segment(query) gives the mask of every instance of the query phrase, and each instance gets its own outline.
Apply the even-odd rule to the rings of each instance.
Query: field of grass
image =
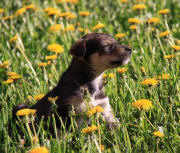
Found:
[[[180,0],[112,0],[87,1],[83,0],[50,0],[18,0],[14,1],[8,0],[0,1],[0,111],[0,153],[27,152],[39,146],[46,147],[51,153],[72,152],[90,152],[94,153],[99,152],[134,152],[161,152],[165,153],[170,152],[180,153],[180,80],[180,17]],[[99,128],[88,134],[83,133],[82,129],[87,127],[87,124],[78,129],[75,123],[71,125],[73,131],[68,133],[64,131],[62,137],[52,138],[47,132],[40,128],[35,135],[28,131],[28,126],[22,127],[25,134],[24,140],[21,139],[15,127],[8,128],[8,124],[12,117],[12,109],[18,104],[25,103],[31,106],[36,103],[37,95],[44,94],[55,86],[59,78],[68,66],[72,58],[68,53],[70,45],[86,34],[92,32],[101,32],[109,34],[119,41],[122,44],[131,46],[133,53],[130,62],[126,65],[119,68],[126,68],[124,73],[117,69],[107,71],[104,80],[107,83],[105,91],[108,96],[115,115],[121,123],[118,129],[110,131],[106,128],[106,124],[102,119],[100,113],[94,114],[91,118],[91,122]],[[60,44],[59,53],[51,51],[47,46],[51,44]],[[47,60],[48,56],[54,55],[54,59]],[[143,84],[144,80],[152,78]],[[142,4],[137,8],[137,4]],[[11,130],[11,136],[8,134]],[[153,133],[159,131],[159,134]],[[36,150],[36,153],[41,151]]]

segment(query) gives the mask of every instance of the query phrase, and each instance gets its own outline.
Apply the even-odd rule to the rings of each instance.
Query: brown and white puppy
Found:
[[[67,126],[71,125],[70,124],[70,118],[69,111],[73,106],[76,114],[79,114],[87,110],[87,105],[84,101],[84,89],[88,89],[90,96],[90,100],[91,100],[89,104],[93,107],[99,105],[104,109],[103,116],[109,125],[115,125],[118,121],[114,116],[112,112],[108,97],[104,93],[103,88],[102,77],[101,77],[104,71],[111,68],[114,68],[127,63],[130,59],[131,53],[131,49],[127,46],[121,45],[114,39],[110,36],[106,34],[98,33],[91,33],[86,35],[72,45],[70,52],[73,58],[69,67],[63,74],[60,79],[56,87],[53,89],[34,105],[30,108],[37,110],[37,115],[40,119],[43,115],[46,120],[53,113],[51,107],[52,103],[48,101],[48,97],[59,97],[56,101],[57,109],[58,116],[56,116],[57,127],[61,127],[60,120],[58,123],[58,117],[59,115],[63,121],[65,121]],[[80,125],[83,123],[83,119],[84,118],[80,117],[76,119],[77,124]],[[16,112],[17,108],[13,111]]]

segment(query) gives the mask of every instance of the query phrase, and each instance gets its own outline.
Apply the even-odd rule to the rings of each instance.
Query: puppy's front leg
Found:
[[[108,125],[108,126],[117,128],[118,123],[119,125],[119,120],[116,118],[115,118],[113,113],[112,112],[111,107],[109,103],[109,100],[107,96],[106,96],[102,98],[96,98],[91,102],[93,106],[97,106],[97,105],[101,106],[104,110],[104,112],[102,114],[106,121]]]

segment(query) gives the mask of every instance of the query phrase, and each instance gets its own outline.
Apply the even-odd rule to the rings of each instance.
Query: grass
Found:
[[[27,152],[33,148],[39,146],[45,146],[51,152],[137,152],[176,152],[180,151],[180,118],[179,114],[180,110],[180,82],[179,51],[176,51],[170,47],[176,45],[180,45],[177,41],[180,37],[179,21],[180,19],[180,4],[178,0],[151,1],[153,0],[138,2],[135,0],[123,3],[119,0],[87,1],[80,0],[77,4],[71,3],[56,3],[55,0],[51,1],[46,0],[42,1],[13,1],[7,0],[0,2],[0,8],[4,8],[4,12],[0,14],[0,27],[1,31],[0,38],[0,64],[6,61],[10,61],[10,65],[5,68],[0,68],[0,135],[0,152],[8,153],[13,152]],[[78,128],[74,122],[71,126],[73,130],[68,133],[62,130],[63,136],[57,138],[53,138],[45,131],[40,127],[36,134],[38,141],[32,140],[31,136],[28,130],[28,126],[21,126],[25,134],[24,140],[25,144],[21,141],[18,133],[14,125],[8,130],[8,124],[12,117],[12,110],[17,104],[24,103],[32,106],[36,101],[33,96],[41,93],[45,93],[54,87],[61,75],[69,65],[71,57],[67,52],[72,44],[86,33],[78,30],[79,26],[90,31],[88,32],[101,32],[111,34],[114,38],[117,33],[126,33],[125,37],[118,39],[121,44],[129,45],[134,50],[130,63],[122,67],[129,68],[126,72],[121,75],[115,69],[105,72],[116,74],[113,78],[108,77],[104,79],[107,81],[106,92],[110,100],[115,116],[120,120],[121,124],[117,130],[108,131],[99,113],[91,118],[91,122],[100,128],[91,134],[84,134],[80,131],[88,125]],[[39,67],[37,62],[48,62],[44,57],[55,54],[47,50],[47,46],[53,43],[58,43],[64,47],[64,53],[58,54],[58,58],[45,67]],[[71,11],[77,16],[75,19],[47,17],[44,9],[51,6],[63,12]],[[152,101],[152,108],[146,111],[132,107],[132,103],[140,99],[147,99]],[[18,9],[31,3],[36,7],[36,11],[28,10],[10,20],[3,20],[2,17],[13,15]],[[142,85],[141,82],[147,78],[155,78],[164,74],[169,74],[170,78],[165,80],[160,79],[157,85],[151,86]],[[15,72],[23,77],[9,84],[3,82],[8,79],[7,72]],[[137,30],[131,30],[128,21],[129,18],[137,18],[141,20],[141,24],[137,24]],[[133,5],[143,3],[147,7],[145,10],[137,11],[132,10]],[[50,26],[56,24],[60,24],[62,28],[60,31],[53,33],[49,31]],[[156,24],[148,24],[147,22],[150,17],[158,17],[160,21]],[[92,27],[99,23],[103,23],[105,27],[92,31]],[[78,14],[79,11],[90,11],[90,16],[83,17]],[[169,14],[159,15],[158,11],[166,8],[170,10]],[[63,31],[70,24],[75,26],[75,31]],[[169,29],[170,34],[164,37],[159,37],[160,33]],[[153,131],[162,131],[163,137],[154,136]],[[9,39],[17,35],[19,39],[12,43],[9,43]],[[176,55],[172,60],[164,59],[164,55]],[[104,150],[100,148],[100,144],[104,145]],[[7,132],[11,130],[12,136]],[[144,66],[145,72],[141,71]],[[74,144],[72,138],[75,140]]]

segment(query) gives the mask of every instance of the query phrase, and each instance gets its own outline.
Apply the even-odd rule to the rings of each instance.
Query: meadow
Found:
[[[131,152],[151,152],[176,153],[180,152],[180,85],[180,9],[180,0],[130,0],[92,0],[88,1],[82,0],[18,0],[14,1],[8,0],[1,0],[0,3],[0,153],[48,153],[83,152],[89,153],[104,152],[110,153]],[[24,103],[30,106],[37,102],[46,93],[55,86],[59,78],[68,66],[72,58],[68,52],[71,45],[85,34],[95,32],[106,33],[112,36],[122,44],[130,46],[133,50],[131,61],[127,64],[116,69],[108,70],[103,77],[106,84],[105,92],[108,96],[115,115],[121,123],[116,130],[108,130],[106,124],[101,116],[101,111],[96,110],[96,114],[90,115],[92,127],[88,128],[86,123],[81,127],[77,127],[76,123],[72,121],[71,132],[62,131],[62,136],[54,138],[40,126],[38,131],[34,133],[29,130],[28,123],[24,127],[21,122],[33,122],[36,113],[24,116],[24,121],[17,121],[20,125],[24,132],[24,139],[21,138],[14,124],[8,126],[12,119],[12,110],[17,104]]]

